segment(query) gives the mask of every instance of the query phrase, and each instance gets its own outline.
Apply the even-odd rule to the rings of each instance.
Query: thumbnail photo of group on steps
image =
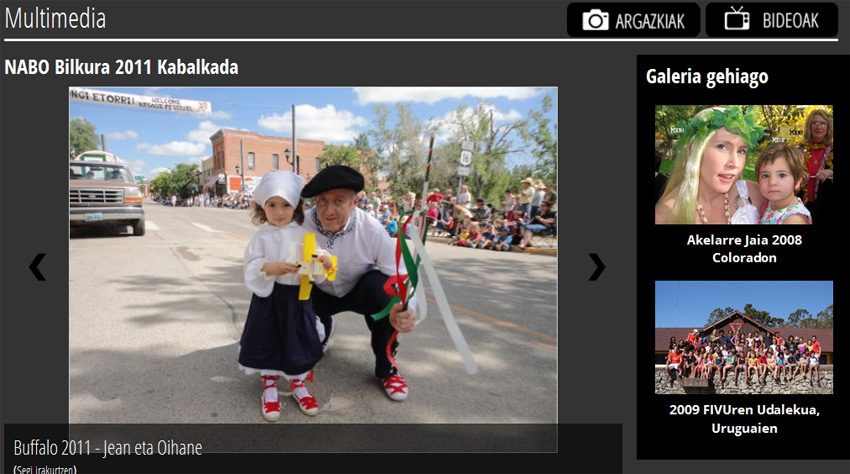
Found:
[[[753,281],[739,282],[695,281],[655,281],[655,394],[833,394],[833,362],[836,351],[833,341],[833,281]]]

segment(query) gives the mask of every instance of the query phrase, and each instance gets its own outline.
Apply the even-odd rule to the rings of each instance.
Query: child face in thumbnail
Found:
[[[801,183],[801,179],[795,180],[791,172],[791,169],[785,157],[777,157],[772,163],[764,162],[759,170],[758,181],[760,192],[770,201],[772,209],[776,210],[784,208],[796,202],[794,194],[795,190],[798,189]]]
[[[725,128],[720,128],[710,140],[704,152],[700,170],[700,185],[706,187],[708,191],[719,193],[725,193],[729,191],[745,167],[748,146],[740,136],[727,132]]]

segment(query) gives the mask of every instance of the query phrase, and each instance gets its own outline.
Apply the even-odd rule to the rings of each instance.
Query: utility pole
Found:
[[[291,105],[292,113],[292,141],[293,149],[294,171],[297,174],[299,174],[299,167],[297,150],[296,139],[296,127],[295,104]]]

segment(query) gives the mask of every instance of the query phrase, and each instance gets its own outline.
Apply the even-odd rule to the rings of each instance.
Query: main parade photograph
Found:
[[[73,87],[69,89],[69,294],[70,422],[83,424],[342,425],[396,424],[554,426],[557,422],[557,89],[548,87],[161,88],[125,87]]]

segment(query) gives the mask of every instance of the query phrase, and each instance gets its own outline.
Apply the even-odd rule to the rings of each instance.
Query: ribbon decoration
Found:
[[[460,353],[467,371],[470,375],[477,373],[478,367],[453,315],[435,270],[424,248],[429,224],[424,210],[413,210],[401,217],[407,216],[396,239],[396,275],[389,277],[384,287],[385,292],[391,296],[391,302],[380,312],[371,316],[376,321],[387,316],[394,305],[401,302],[405,311],[409,302],[419,285],[419,269],[421,264],[427,276],[445,324],[455,346]],[[434,137],[432,134],[430,143],[423,194],[423,203],[427,192],[428,179],[431,166]],[[395,329],[386,347],[386,354],[393,367],[399,368],[392,354],[392,346],[399,334]],[[416,250],[415,261],[404,237],[407,233],[408,225],[412,226],[411,240]],[[427,306],[423,298],[421,314],[417,324],[426,318]],[[402,259],[409,274],[401,275],[399,271]],[[415,218],[421,213],[423,222],[421,230],[416,224]]]

